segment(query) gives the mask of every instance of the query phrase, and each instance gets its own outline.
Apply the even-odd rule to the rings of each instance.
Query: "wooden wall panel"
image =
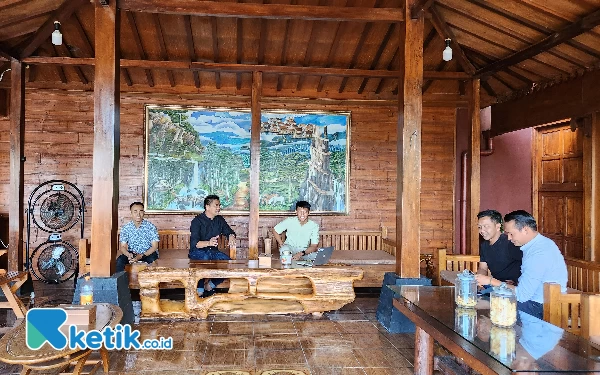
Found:
[[[93,139],[93,93],[59,91],[29,90],[26,95],[25,200],[37,185],[51,179],[63,179],[74,183],[83,190],[87,206],[85,236],[90,237]],[[312,217],[323,229],[332,230],[339,229],[378,230],[382,225],[388,228],[388,237],[395,238],[396,160],[396,123],[397,109],[393,107],[347,107],[339,105],[319,106],[274,104],[266,101],[261,105],[266,109],[300,109],[352,111],[350,143],[350,211],[348,216],[316,216]],[[423,254],[442,247],[452,248],[453,220],[454,148],[455,108],[438,108],[425,106],[423,110],[423,154],[421,214],[422,225],[421,240]],[[215,106],[249,107],[249,102],[224,98],[210,102],[165,95],[122,94],[121,103],[121,146],[119,226],[129,220],[129,204],[136,200],[143,200],[144,186],[144,104],[208,105]],[[7,192],[8,186],[8,138],[3,136],[8,129],[8,120],[0,117],[0,213],[8,210]],[[146,215],[161,229],[188,229],[194,214],[166,215]],[[226,216],[227,221],[233,225],[241,238],[241,244],[247,243],[248,229],[248,216]],[[267,227],[271,228],[284,217],[262,214],[259,223],[260,238]],[[33,237],[41,241],[46,239],[46,234],[33,230]],[[244,248],[238,256],[245,257]]]

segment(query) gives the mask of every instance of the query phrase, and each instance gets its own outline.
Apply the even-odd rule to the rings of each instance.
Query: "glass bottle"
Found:
[[[517,316],[516,312],[517,310],[517,303],[515,294],[513,290],[507,287],[505,283],[503,283],[499,286],[494,288],[490,295],[490,320],[495,325],[503,327],[511,327],[515,324]]]
[[[281,254],[280,258],[281,262],[282,265],[287,266],[292,264],[292,252],[289,250],[284,250]]]
[[[80,305],[89,305],[93,304],[93,283],[89,276],[86,276],[83,282],[82,283],[80,293]]]
[[[475,307],[477,301],[476,297],[477,293],[477,285],[476,281],[475,276],[470,270],[465,270],[458,274],[456,279],[455,288],[455,301],[457,306],[471,308]]]

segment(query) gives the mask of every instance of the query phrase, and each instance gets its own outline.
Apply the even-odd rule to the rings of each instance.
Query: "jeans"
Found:
[[[231,260],[231,258],[226,254],[215,249],[204,250],[200,249],[195,249],[190,251],[188,255],[189,259],[194,260]],[[214,285],[217,285],[223,282],[226,279],[211,279]],[[204,279],[200,279],[198,283],[198,288],[204,288]]]
[[[521,311],[535,317],[539,319],[543,319],[543,304],[530,300],[523,302],[517,302],[517,310]]]
[[[128,257],[123,254],[122,254],[117,258],[116,263],[116,272],[120,272],[125,270],[125,266],[130,263]],[[154,262],[157,258],[158,260],[159,255],[157,251],[156,251],[147,256],[143,256],[140,260],[149,264]]]

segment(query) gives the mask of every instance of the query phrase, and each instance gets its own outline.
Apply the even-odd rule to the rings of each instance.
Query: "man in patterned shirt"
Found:
[[[135,202],[130,205],[130,210],[132,217],[132,221],[128,222],[121,228],[120,235],[120,250],[122,254],[117,258],[116,265],[116,272],[124,271],[127,264],[139,261],[150,263],[154,262],[159,257],[158,250],[158,246],[159,238],[157,229],[155,225],[144,219],[144,205],[140,202]]]

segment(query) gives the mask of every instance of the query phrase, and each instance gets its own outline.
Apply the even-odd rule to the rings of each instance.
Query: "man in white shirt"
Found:
[[[274,237],[280,247],[280,255],[283,251],[288,250],[292,252],[294,261],[302,259],[309,260],[313,260],[316,256],[317,247],[319,239],[319,225],[315,222],[308,219],[310,212],[311,205],[305,201],[298,201],[296,204],[296,216],[288,218],[284,220],[275,226],[273,231]],[[286,231],[286,238],[284,243],[281,234]]]

